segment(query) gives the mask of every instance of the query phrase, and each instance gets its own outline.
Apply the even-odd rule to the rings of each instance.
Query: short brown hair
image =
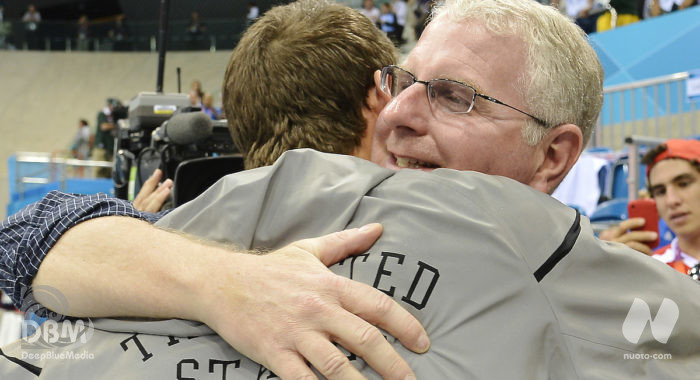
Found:
[[[368,91],[374,85],[373,73],[382,67],[396,62],[396,50],[388,38],[378,30],[368,18],[345,6],[317,0],[303,0],[270,9],[248,29],[233,52],[226,71],[223,89],[224,106],[233,140],[245,158],[246,169],[271,164],[287,149],[309,148],[332,153],[351,154],[365,133],[366,122],[362,115]]]

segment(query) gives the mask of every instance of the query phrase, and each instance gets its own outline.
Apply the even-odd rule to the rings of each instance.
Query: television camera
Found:
[[[191,107],[188,95],[178,93],[168,94],[149,92],[141,92],[130,101],[126,117],[117,121],[113,174],[116,197],[123,199],[132,199],[155,169],[160,168],[163,172],[163,178],[170,178],[176,181],[175,186],[178,186],[177,171],[182,165],[191,161],[208,157],[228,156],[237,153],[225,120],[212,120],[197,107]]]

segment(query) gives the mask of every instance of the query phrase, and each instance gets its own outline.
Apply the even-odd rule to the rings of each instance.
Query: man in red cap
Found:
[[[696,140],[671,139],[649,151],[641,160],[647,166],[647,182],[650,195],[656,202],[658,212],[676,236],[670,244],[652,251],[643,243],[656,240],[656,233],[648,231],[626,231],[644,225],[644,220],[637,218],[628,220],[601,234],[601,239],[618,241],[661,260],[680,272],[689,274],[692,268],[698,266],[700,257],[700,141]]]

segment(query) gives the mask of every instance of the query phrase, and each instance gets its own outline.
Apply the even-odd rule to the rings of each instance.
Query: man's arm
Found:
[[[418,321],[382,292],[332,273],[326,267],[350,254],[366,251],[381,233],[381,226],[375,225],[297,242],[269,254],[257,255],[236,252],[157,228],[133,218],[107,217],[94,219],[72,228],[61,238],[45,259],[34,281],[34,286],[52,286],[66,296],[69,309],[66,313],[73,316],[132,316],[162,318],[176,317],[202,321],[216,331],[236,349],[264,365],[283,378],[300,378],[312,374],[304,360],[308,360],[325,376],[331,378],[354,378],[360,375],[332,342],[336,342],[364,359],[385,378],[404,378],[412,372],[373,324],[384,328],[412,350],[422,352],[428,349],[428,339]],[[37,300],[51,307],[51,301],[37,294]]]
[[[123,200],[111,198],[104,194],[81,196],[52,191],[39,201],[10,216],[0,223],[0,288],[11,297],[16,308],[21,308],[26,292],[38,270],[40,263],[62,234],[76,224],[93,218],[114,215],[128,216],[155,223],[163,214],[142,213],[135,209],[131,203]],[[39,310],[41,316],[46,310]]]

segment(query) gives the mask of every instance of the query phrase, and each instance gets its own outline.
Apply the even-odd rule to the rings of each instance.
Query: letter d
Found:
[[[36,321],[30,320],[23,320],[21,324],[21,333],[24,338],[25,336],[28,343],[34,343],[41,338],[40,334],[35,334],[38,329],[39,329],[40,325]],[[27,328],[31,325],[31,329]]]

